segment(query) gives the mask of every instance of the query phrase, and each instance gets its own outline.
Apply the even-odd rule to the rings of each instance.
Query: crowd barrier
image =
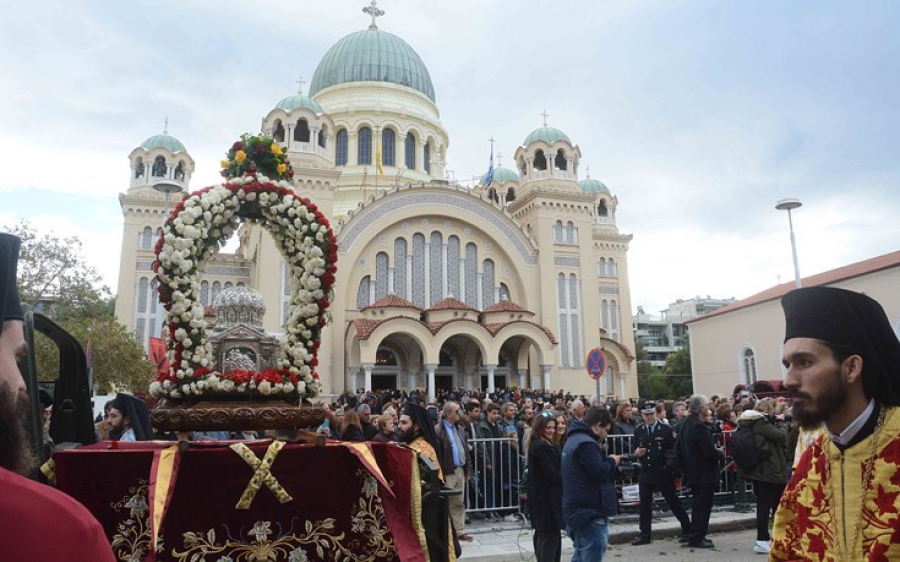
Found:
[[[506,515],[522,511],[525,491],[522,478],[527,463],[518,442],[513,438],[475,439],[468,440],[473,454],[473,471],[466,490],[466,511],[470,514],[479,513],[485,515]],[[717,504],[733,504],[737,507],[742,507],[752,502],[752,486],[738,477],[736,466],[729,455],[719,462],[719,482],[715,495]],[[622,462],[616,483],[621,511],[636,510],[639,504],[637,493],[638,473],[636,457]],[[631,435],[609,435],[604,442],[608,453],[630,455],[633,450]],[[727,443],[732,432],[723,432],[714,435],[717,447]],[[679,486],[678,491],[683,500],[691,496]],[[658,496],[655,502],[662,502],[662,497]]]

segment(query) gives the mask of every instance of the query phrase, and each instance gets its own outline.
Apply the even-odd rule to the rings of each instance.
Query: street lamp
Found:
[[[796,288],[801,288],[801,279],[799,271],[795,236],[792,223],[791,211],[802,206],[802,202],[796,198],[786,198],[777,202],[775,208],[778,210],[786,210],[788,214],[790,230],[790,237],[792,250],[795,279]]]

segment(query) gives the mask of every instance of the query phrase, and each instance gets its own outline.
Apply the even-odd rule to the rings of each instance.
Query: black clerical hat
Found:
[[[786,325],[785,340],[801,337],[815,338],[851,349],[863,358],[863,385],[867,396],[887,405],[900,405],[900,342],[894,332],[883,308],[877,301],[863,294],[833,287],[810,287],[790,291],[782,299]]]
[[[2,329],[2,323],[9,319],[23,319],[23,314],[17,288],[17,266],[21,242],[19,238],[7,233],[0,233],[0,329]]]

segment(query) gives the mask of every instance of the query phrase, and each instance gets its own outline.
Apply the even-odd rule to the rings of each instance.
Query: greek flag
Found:
[[[484,177],[484,186],[486,187],[490,186],[493,180],[493,145],[492,143],[491,150],[489,168],[487,173]]]

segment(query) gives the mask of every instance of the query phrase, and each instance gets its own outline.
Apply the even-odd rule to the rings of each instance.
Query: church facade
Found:
[[[509,168],[496,166],[472,189],[445,180],[444,169],[450,137],[442,122],[428,68],[408,43],[375,25],[381,10],[374,9],[370,27],[340,39],[319,62],[308,90],[280,100],[262,120],[261,129],[284,148],[295,170],[294,188],[329,217],[340,248],[330,325],[324,334],[318,367],[325,393],[336,394],[346,389],[411,388],[500,388],[512,386],[593,393],[596,385],[585,372],[585,357],[592,348],[603,348],[607,361],[600,393],[622,397],[638,396],[627,257],[631,236],[619,232],[615,219],[618,200],[599,180],[579,177],[581,150],[563,131],[545,124],[525,136]],[[127,192],[120,195],[124,226],[116,315],[146,347],[160,332],[162,313],[154,288],[153,251],[163,218],[181,196],[165,194],[179,188],[188,192],[195,163],[182,143],[166,133],[149,138],[130,154],[131,178]],[[264,297],[269,312],[262,322],[266,333],[281,332],[291,290],[285,266],[269,234],[262,228],[246,224],[239,232],[239,249],[233,253],[221,252],[206,265],[201,284],[201,298],[210,311],[220,293],[233,286],[250,286]]]

